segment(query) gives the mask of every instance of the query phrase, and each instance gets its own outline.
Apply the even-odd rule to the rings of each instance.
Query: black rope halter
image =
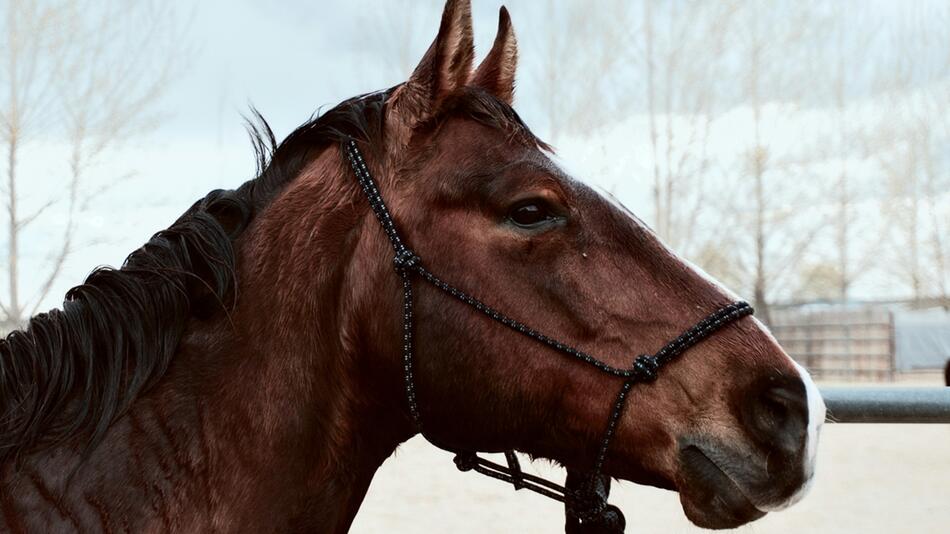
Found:
[[[403,242],[355,141],[347,140],[342,148],[368,200],[373,212],[384,230],[395,252],[394,267],[403,284],[403,367],[409,411],[416,429],[431,442],[445,449],[424,433],[416,395],[413,368],[413,278],[418,277],[445,293],[511,329],[568,356],[594,367],[604,373],[622,378],[623,383],[612,410],[592,470],[588,472],[569,471],[566,484],[562,486],[522,471],[514,451],[505,451],[508,466],[504,466],[479,457],[475,451],[461,451],[446,449],[455,454],[454,462],[460,471],[474,471],[511,484],[517,489],[528,489],[564,503],[567,517],[566,530],[567,534],[615,534],[624,532],[625,520],[619,509],[607,503],[610,481],[602,472],[610,444],[625,406],[628,394],[635,383],[656,381],[660,368],[688,349],[728,324],[754,312],[748,303],[739,301],[715,311],[652,355],[638,355],[630,368],[617,368],[526,325],[487,305],[482,301],[442,280],[426,268],[419,257]]]

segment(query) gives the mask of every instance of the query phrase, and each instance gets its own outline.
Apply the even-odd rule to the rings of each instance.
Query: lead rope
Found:
[[[724,326],[754,312],[748,303],[740,301],[721,308],[686,331],[654,354],[637,356],[629,369],[616,368],[582,351],[563,343],[503,314],[467,293],[443,281],[423,266],[420,258],[403,243],[382,197],[354,140],[347,140],[343,145],[343,150],[375,216],[389,239],[395,253],[393,265],[403,284],[403,367],[406,393],[409,410],[414,426],[428,441],[455,454],[454,461],[459,470],[476,472],[512,484],[516,490],[527,489],[564,503],[567,517],[565,529],[567,534],[621,534],[626,526],[620,509],[607,504],[610,481],[602,472],[610,444],[625,406],[628,394],[635,383],[656,381],[659,368]],[[513,330],[608,374],[622,378],[623,383],[612,411],[591,472],[583,473],[569,470],[566,487],[523,472],[514,451],[505,451],[507,467],[479,457],[474,451],[455,451],[439,445],[424,432],[415,391],[413,368],[413,290],[412,279],[415,274],[436,288]]]

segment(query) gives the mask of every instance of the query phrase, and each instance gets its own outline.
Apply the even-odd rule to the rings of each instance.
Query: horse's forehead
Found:
[[[448,121],[435,131],[431,137],[419,139],[406,148],[396,167],[402,170],[436,174],[443,180],[452,176],[463,177],[474,175],[492,176],[520,163],[528,163],[551,174],[562,175],[559,167],[548,158],[537,145],[499,127],[483,124],[475,120],[462,117]]]
[[[530,131],[519,125],[514,124],[502,118],[480,119],[462,112],[457,112],[444,118],[438,126],[432,129],[433,138],[422,139],[423,144],[431,143],[440,147],[440,151],[449,156],[453,154],[472,156],[477,155],[487,158],[496,158],[501,159],[526,152],[540,152],[539,142]]]

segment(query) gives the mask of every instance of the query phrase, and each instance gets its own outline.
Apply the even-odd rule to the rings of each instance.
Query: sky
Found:
[[[392,2],[324,0],[320,1],[180,0],[174,4],[182,34],[173,60],[177,72],[155,108],[157,124],[105,153],[90,170],[89,187],[119,182],[95,196],[79,218],[77,245],[49,297],[39,305],[40,310],[57,305],[65,291],[98,265],[119,265],[125,256],[214,188],[232,188],[253,177],[255,161],[242,123],[252,104],[267,118],[279,139],[320,109],[325,109],[353,95],[384,88],[405,80],[411,60],[420,57],[436,32],[442,3],[434,0]],[[563,136],[558,143],[559,156],[580,178],[609,191],[649,221],[651,187],[647,177],[648,141],[645,115],[615,117],[591,131]],[[60,197],[66,173],[64,141],[52,133],[39,136],[22,150],[21,163],[26,207],[41,205],[51,195]],[[538,3],[522,0],[508,3],[520,42],[519,94],[535,95],[544,90],[537,78],[523,74],[544,59],[546,23]],[[790,148],[807,142],[829,122],[829,110],[818,108],[789,112],[778,104],[766,107],[765,127],[773,145]],[[49,264],[49,248],[63,232],[62,216],[51,216],[36,224],[24,244],[24,292],[39,285]],[[713,130],[711,150],[724,160],[739,158],[750,128],[750,110],[738,105],[722,115]],[[481,58],[494,39],[499,1],[473,1],[476,48]],[[543,139],[547,137],[545,117],[537,102],[516,99],[516,109]],[[396,50],[386,36],[389,20],[411,20],[413,25],[406,50]],[[864,280],[858,292],[869,297],[894,296],[887,281],[876,275]],[[887,18],[898,9],[899,2],[872,1],[872,12]],[[585,84],[584,69],[565,63],[563,79]],[[854,106],[876,107],[857,98]]]

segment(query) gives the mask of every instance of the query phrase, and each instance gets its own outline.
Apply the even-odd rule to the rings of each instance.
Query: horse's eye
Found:
[[[510,212],[508,217],[511,222],[520,227],[527,228],[535,228],[549,221],[553,218],[546,206],[542,203],[535,201],[530,201],[516,205]]]

